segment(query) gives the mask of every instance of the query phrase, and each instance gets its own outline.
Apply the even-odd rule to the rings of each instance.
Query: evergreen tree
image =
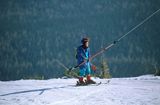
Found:
[[[160,68],[157,68],[156,64],[155,66],[155,74],[153,75],[158,76],[160,76]]]
[[[78,77],[79,74],[77,73],[79,73],[78,70],[78,69],[70,71],[66,70],[64,72],[64,76],[70,77],[68,78]]]
[[[111,76],[109,72],[109,67],[106,59],[102,59],[101,66],[100,78],[111,78]]]

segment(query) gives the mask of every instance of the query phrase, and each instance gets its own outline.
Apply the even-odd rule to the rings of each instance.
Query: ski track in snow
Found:
[[[28,80],[10,81],[4,82],[0,81],[0,105],[159,105],[160,103],[160,77],[155,77],[151,75],[148,75],[144,76],[129,78],[112,78],[109,84],[102,84],[98,86],[83,86],[75,87],[76,79],[60,79],[40,80]],[[95,81],[105,83],[108,81],[104,79],[95,79]]]

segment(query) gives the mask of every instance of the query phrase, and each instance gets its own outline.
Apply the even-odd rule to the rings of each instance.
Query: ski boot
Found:
[[[78,80],[76,86],[82,86],[86,85],[86,83],[83,79],[83,77],[81,77],[80,76],[79,81]]]
[[[87,79],[86,84],[96,84],[96,82],[91,79],[91,76],[87,76]]]

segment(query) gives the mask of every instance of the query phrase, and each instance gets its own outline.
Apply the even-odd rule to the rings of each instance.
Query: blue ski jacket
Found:
[[[78,63],[79,64],[86,60],[88,60],[84,65],[80,66],[80,68],[84,67],[88,67],[86,66],[90,65],[89,59],[90,55],[90,48],[88,48],[84,49],[82,46],[82,45],[78,47],[77,50],[77,55],[76,56]]]

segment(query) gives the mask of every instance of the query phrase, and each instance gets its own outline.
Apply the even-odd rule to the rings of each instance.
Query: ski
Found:
[[[91,84],[84,84],[82,85],[78,84],[74,85],[77,87],[82,86],[100,86],[98,85],[102,84],[102,82],[97,82],[99,83]]]
[[[93,84],[79,84],[78,80],[76,86],[75,84],[76,87],[83,86],[98,86],[102,84],[109,84],[111,80],[106,80],[108,81],[102,82],[100,80],[100,82]]]

